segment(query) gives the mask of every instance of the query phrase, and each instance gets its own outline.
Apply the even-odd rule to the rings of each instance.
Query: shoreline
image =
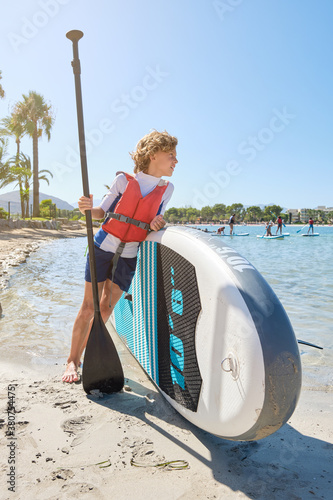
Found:
[[[284,426],[272,435],[262,440],[253,442],[227,441],[197,428],[178,414],[164,399],[108,323],[108,328],[121,358],[125,376],[125,389],[119,393],[100,397],[86,395],[80,382],[72,385],[60,383],[63,366],[59,365],[47,366],[20,365],[5,361],[0,364],[2,400],[1,444],[5,451],[1,462],[2,472],[0,485],[5,499],[39,499],[74,498],[127,500],[135,494],[136,500],[155,500],[158,491],[158,500],[262,499],[271,498],[275,500],[317,498],[329,499],[331,492],[331,480],[333,437],[331,426],[332,392],[303,390],[295,412]],[[15,431],[17,440],[15,444],[15,457],[17,468],[15,475],[15,494],[8,490],[6,485],[8,438],[5,434],[7,393],[10,386],[15,388]],[[190,466],[183,470],[158,469],[153,465],[171,460],[185,460]],[[148,467],[135,467],[130,463],[132,459]],[[104,462],[105,468],[99,468],[98,462]]]
[[[86,236],[85,226],[82,227],[76,224],[74,226],[70,225],[64,225],[59,229],[30,228],[26,227],[18,228],[0,228],[0,291],[6,288],[8,284],[11,275],[15,273],[19,265],[25,263],[30,254],[35,251],[45,242],[53,239],[82,237]]]

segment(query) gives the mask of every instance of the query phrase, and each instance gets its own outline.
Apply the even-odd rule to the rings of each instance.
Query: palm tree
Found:
[[[19,157],[20,153],[20,144],[22,138],[26,133],[22,124],[16,121],[15,115],[11,115],[4,118],[0,121],[0,136],[15,136],[16,148],[17,146],[16,156]]]
[[[44,132],[49,141],[51,136],[51,131],[54,121],[51,105],[47,104],[42,96],[34,91],[30,91],[28,95],[23,95],[23,100],[17,103],[13,112],[13,119],[16,124],[20,124],[24,129],[25,133],[32,137],[33,143],[33,216],[37,217],[39,214],[39,180],[38,149],[38,140]]]
[[[2,137],[0,137],[0,184],[4,178],[5,179],[8,175],[9,170],[9,166],[8,161],[5,161],[5,158],[7,155],[8,140]]]
[[[22,219],[29,216],[30,180],[32,176],[31,161],[28,156],[21,153],[18,158],[17,155],[6,162],[6,169],[4,169],[5,176],[1,176],[1,168],[0,171],[0,189],[14,182],[19,187],[20,195]],[[45,180],[49,185],[49,181],[46,174],[48,174],[53,178],[53,174],[47,170],[41,170],[39,173],[39,180]]]
[[[4,98],[5,94],[5,93],[1,84],[0,82],[0,98]],[[2,72],[0,69],[0,81],[2,78]]]

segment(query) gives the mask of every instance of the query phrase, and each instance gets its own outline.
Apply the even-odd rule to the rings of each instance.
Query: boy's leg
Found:
[[[116,283],[112,283],[110,279],[107,279],[104,285],[100,301],[100,309],[103,321],[106,323],[110,316],[115,306],[121,297],[124,292],[120,288]],[[110,305],[110,293],[111,295],[111,308]]]
[[[86,346],[89,336],[93,321],[94,308],[93,304],[92,289],[91,283],[85,282],[85,293],[82,305],[75,321],[73,329],[71,351],[67,363],[67,367],[62,378],[63,381],[71,383],[78,380],[77,368],[78,368],[82,354]],[[109,308],[111,288],[111,282],[108,278],[107,282],[98,283],[100,302],[100,310],[104,323],[108,320],[114,307],[120,298],[123,292],[115,282],[112,286],[111,305]]]
[[[83,301],[81,307],[74,323],[72,335],[71,348],[67,362],[67,366],[61,381],[71,383],[77,381],[78,377],[77,371],[80,361],[81,356],[87,341],[91,327],[93,315],[94,315],[94,308],[92,290],[92,286],[90,282],[85,282],[85,288]],[[99,296],[101,296],[104,284],[104,282],[98,283]]]

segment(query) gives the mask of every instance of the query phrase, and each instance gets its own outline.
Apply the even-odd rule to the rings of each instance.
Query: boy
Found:
[[[95,236],[95,251],[96,271],[100,301],[100,309],[103,321],[107,321],[113,309],[124,291],[128,292],[135,270],[139,243],[145,239],[149,230],[156,231],[164,227],[166,223],[163,218],[166,206],[171,197],[174,188],[172,184],[161,179],[162,176],[171,177],[178,161],[176,155],[177,138],[170,135],[165,131],[161,133],[155,130],[142,138],[138,143],[136,149],[131,155],[135,165],[134,170],[134,176],[122,172],[118,173],[100,206],[93,208],[93,196],[89,198],[82,196],[79,201],[79,210],[84,214],[86,210],[91,210],[92,219],[101,219],[107,214],[105,221]],[[78,366],[89,336],[94,310],[90,272],[88,255],[86,267],[84,298],[73,327],[71,348],[65,372],[62,378],[63,382],[73,383],[78,380]],[[116,251],[121,252],[114,273],[113,282],[111,281],[112,269],[111,263]]]

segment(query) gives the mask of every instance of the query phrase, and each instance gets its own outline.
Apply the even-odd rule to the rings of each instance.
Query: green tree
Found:
[[[9,213],[4,210],[3,207],[0,207],[0,219],[7,219],[9,214]]]
[[[262,209],[258,206],[251,206],[247,208],[246,212],[247,216],[247,220],[251,221],[258,222],[261,220],[263,213]]]
[[[264,216],[265,220],[270,220],[273,218],[277,219],[276,218],[282,213],[282,207],[278,205],[268,205],[270,206],[266,206],[264,210]]]
[[[235,203],[227,207],[226,210],[227,219],[228,218],[233,214],[237,215],[236,216],[236,221],[243,220],[244,207],[243,204],[239,203]]]
[[[217,220],[221,220],[221,219],[225,218],[226,210],[226,206],[223,204],[215,204],[212,208],[213,211],[215,216],[217,217]]]
[[[200,215],[200,210],[196,209],[192,207],[188,207],[186,211],[187,220],[192,223],[195,223],[198,218]]]
[[[328,222],[332,222],[333,220],[333,211],[331,211],[327,213],[327,216]]]
[[[212,218],[214,214],[212,207],[208,206],[206,206],[201,209],[200,214],[204,221],[208,222],[213,219]]]
[[[52,218],[53,214],[56,214],[56,204],[53,203],[51,199],[44,199],[46,200],[42,200],[40,204],[40,213],[41,217],[48,218]]]
[[[39,214],[39,176],[38,153],[38,140],[44,132],[48,140],[50,140],[52,127],[54,122],[54,119],[51,105],[46,103],[43,96],[31,90],[28,95],[23,95],[23,100],[16,104],[13,111],[13,118],[16,123],[20,123],[26,133],[32,138],[33,144],[33,214],[36,218]]]
[[[174,223],[178,220],[179,216],[178,211],[178,209],[174,207],[169,208],[171,209],[166,210],[166,211],[164,214],[164,218],[167,222]]]

